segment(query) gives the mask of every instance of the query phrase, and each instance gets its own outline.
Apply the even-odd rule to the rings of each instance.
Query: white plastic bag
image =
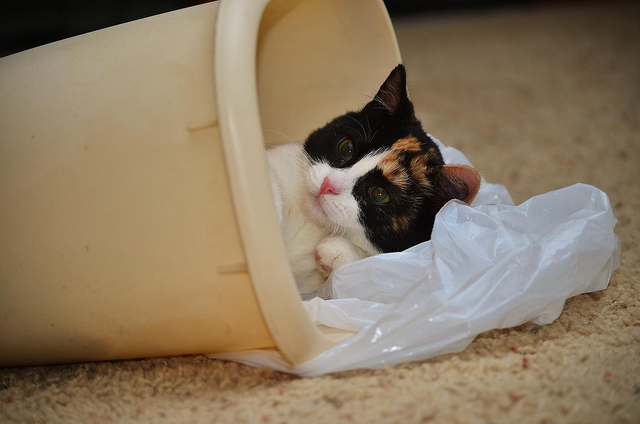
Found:
[[[350,338],[297,367],[291,367],[276,350],[227,353],[214,356],[306,376],[312,376],[358,368],[378,368],[408,361],[424,360],[441,354],[461,351],[480,333],[493,329],[512,327],[529,321],[541,324],[549,323],[558,317],[567,298],[578,294],[605,289],[612,273],[619,265],[619,240],[613,231],[616,221],[606,194],[594,187],[580,184],[534,197],[519,206],[513,206],[507,191],[501,186],[483,182],[481,190],[472,207],[458,201],[448,202],[437,215],[431,240],[402,252],[378,255],[345,266],[335,271],[321,292],[332,300],[317,298],[303,302],[315,323],[358,332]],[[469,163],[459,151],[441,146],[447,163]]]

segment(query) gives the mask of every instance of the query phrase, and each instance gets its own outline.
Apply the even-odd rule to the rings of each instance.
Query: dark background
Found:
[[[69,37],[153,15],[195,5],[207,0],[52,0],[48,1],[24,0],[0,0],[0,57]],[[510,7],[533,7],[542,4],[558,4],[570,2],[559,0],[385,0],[391,16],[421,13],[455,13],[459,11],[470,10],[481,12],[481,10]]]

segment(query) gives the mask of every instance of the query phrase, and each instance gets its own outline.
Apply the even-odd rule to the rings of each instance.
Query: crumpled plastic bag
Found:
[[[318,324],[354,331],[354,335],[303,364],[293,367],[275,350],[252,351],[217,354],[212,357],[233,360],[256,366],[265,366],[302,376],[313,376],[359,368],[380,368],[408,361],[417,361],[464,350],[478,334],[494,329],[512,327],[528,322],[547,325],[558,317],[567,298],[580,294],[605,289],[620,260],[620,243],[613,231],[616,222],[607,195],[595,187],[578,184],[534,197],[515,207],[505,187],[484,182],[472,207],[458,201],[448,202],[437,215],[431,240],[402,252],[377,255],[345,266],[335,271],[319,292],[320,296],[304,302],[311,319]],[[441,146],[446,163],[469,163],[459,151]]]

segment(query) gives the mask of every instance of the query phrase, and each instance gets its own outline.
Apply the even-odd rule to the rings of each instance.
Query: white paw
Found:
[[[356,247],[351,243],[343,238],[335,237],[329,237],[318,244],[316,251],[316,260],[317,268],[324,277],[328,277],[333,271],[349,263],[357,261],[362,257],[358,252]]]

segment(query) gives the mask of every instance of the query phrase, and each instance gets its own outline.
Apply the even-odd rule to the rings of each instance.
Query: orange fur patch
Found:
[[[384,177],[394,184],[402,188],[407,188],[409,176],[400,163],[400,159],[397,152],[391,151],[382,157],[377,167],[382,171]]]
[[[409,136],[396,141],[392,146],[392,151],[396,150],[400,151],[413,152],[421,152],[421,147],[419,142],[416,137]]]
[[[432,148],[426,154],[422,153],[419,141],[414,137],[406,137],[395,142],[389,152],[381,158],[378,168],[382,171],[384,177],[401,188],[406,188],[411,180],[415,181],[419,185],[426,189],[430,186],[429,181],[426,176],[427,170],[427,164],[431,155],[436,151]],[[400,161],[406,153],[412,156],[408,169],[404,168]]]
[[[411,159],[410,166],[410,171],[412,179],[421,186],[427,189],[430,185],[426,175],[427,171],[427,164],[429,157],[428,155],[416,155]]]

